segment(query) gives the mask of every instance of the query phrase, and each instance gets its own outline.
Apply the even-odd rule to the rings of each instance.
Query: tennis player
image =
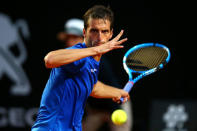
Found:
[[[100,5],[96,5],[88,10],[84,15],[84,27],[83,32],[84,38],[84,42],[65,49],[61,49],[54,51],[49,52],[44,58],[45,64],[47,68],[52,68],[50,76],[43,93],[41,101],[39,110],[36,121],[32,128],[32,131],[82,131],[82,126],[81,122],[83,115],[85,104],[88,96],[92,96],[98,98],[112,98],[115,102],[119,101],[122,96],[125,103],[129,98],[129,94],[123,90],[104,84],[97,80],[99,69],[99,62],[101,58],[102,54],[106,53],[115,49],[124,48],[121,44],[127,40],[126,38],[119,40],[123,33],[122,30],[116,37],[111,40],[113,33],[113,13],[110,9]]]

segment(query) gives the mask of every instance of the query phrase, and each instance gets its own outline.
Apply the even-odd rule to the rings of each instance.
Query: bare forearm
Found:
[[[115,38],[110,41],[107,42],[99,46],[87,48],[79,49],[62,49],[54,51],[49,52],[44,59],[45,60],[45,64],[47,68],[51,68],[58,67],[62,65],[71,63],[80,59],[90,56],[98,56],[98,60],[99,59],[101,55],[106,53],[112,50],[122,48],[124,47],[121,44],[126,41],[127,41],[127,38],[120,40],[118,39],[122,36],[123,32],[122,30]]]
[[[93,92],[92,90],[91,96],[97,98],[113,98],[117,96],[118,95],[120,94],[118,94],[120,89],[107,85],[99,81],[98,81],[94,88],[93,87]]]
[[[112,100],[118,103],[120,103],[120,99],[123,98],[123,100],[124,98],[123,103],[127,101],[130,97],[128,93],[129,92],[124,91],[124,90],[113,87],[105,84],[99,81],[95,84],[95,85],[91,94],[89,95],[96,98],[112,98]]]
[[[93,56],[98,54],[98,52],[93,46],[92,48],[78,49],[62,49],[54,51],[49,52],[45,57],[44,59],[46,67],[49,68],[59,67],[59,66],[71,63],[78,60],[89,56]]]

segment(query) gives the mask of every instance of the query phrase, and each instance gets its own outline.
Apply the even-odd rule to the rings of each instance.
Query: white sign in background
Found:
[[[1,81],[3,75],[6,75],[13,83],[13,84],[9,89],[9,95],[16,96],[28,96],[31,92],[31,85],[29,81],[29,79],[25,71],[22,66],[22,64],[26,61],[28,57],[26,47],[25,49],[25,44],[21,37],[21,35],[26,39],[30,39],[30,34],[27,22],[23,19],[19,19],[12,23],[12,19],[7,15],[0,12],[0,79]],[[9,105],[9,107],[6,107],[0,106],[0,128],[8,127],[23,127],[30,126],[34,123],[34,119],[35,115],[37,112],[38,108],[36,107],[26,109],[23,107],[12,107],[12,105]],[[11,45],[12,46],[16,46],[18,50],[19,54],[20,55],[16,56],[10,50]],[[7,87],[1,87],[1,89],[5,88],[9,88]],[[20,35],[19,31],[20,29],[21,33]]]

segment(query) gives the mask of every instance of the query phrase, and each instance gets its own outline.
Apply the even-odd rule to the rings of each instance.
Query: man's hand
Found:
[[[120,100],[122,98],[124,99],[122,103],[124,103],[130,99],[129,93],[125,91],[123,89],[119,89],[118,93],[117,94],[116,97],[114,97],[112,99],[114,102],[120,103],[121,101]],[[119,93],[119,94],[118,94]]]
[[[127,42],[127,38],[126,38],[119,40],[121,36],[122,36],[124,31],[122,29],[121,31],[115,38],[111,40],[106,43],[96,47],[96,52],[97,50],[98,54],[103,54],[108,52],[114,49],[117,49],[125,47],[122,45],[121,44],[125,42],[126,40]]]

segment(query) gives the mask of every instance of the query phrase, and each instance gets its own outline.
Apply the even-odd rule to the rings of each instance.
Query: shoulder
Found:
[[[66,48],[68,49],[74,49],[87,48],[85,44],[86,43],[79,43],[71,47]]]

